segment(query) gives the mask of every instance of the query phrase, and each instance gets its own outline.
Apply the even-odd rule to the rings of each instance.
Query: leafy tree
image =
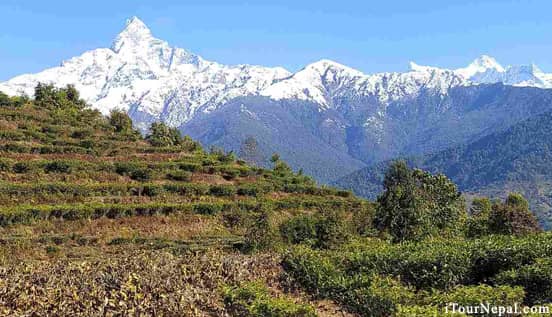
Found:
[[[109,119],[110,123],[115,129],[116,132],[125,132],[132,131],[132,121],[131,119],[126,112],[119,110],[115,109],[111,111]]]
[[[497,234],[509,234],[520,235],[542,231],[536,218],[529,209],[529,204],[521,194],[515,193],[511,193],[506,199],[504,203],[496,202],[498,203],[493,204],[488,220],[489,232]]]
[[[466,233],[468,237],[477,237],[485,235],[489,233],[489,226],[488,221],[492,208],[492,202],[488,198],[484,197],[482,198],[475,198],[472,202],[470,209],[470,216],[467,221],[466,228]]]
[[[0,93],[0,107],[4,107],[9,106],[11,105],[11,101],[9,97],[5,94],[1,92]]]
[[[287,176],[292,174],[292,169],[283,161],[277,153],[274,153],[271,158],[271,162],[274,164],[273,171],[280,176]]]
[[[477,237],[490,234],[521,235],[542,231],[536,218],[529,209],[529,205],[527,201],[521,194],[515,193],[510,193],[504,202],[496,201],[492,203],[488,198],[481,198],[475,199],[470,210],[471,216],[467,223],[467,235],[470,237]]]
[[[79,93],[73,85],[68,85],[64,88],[57,88],[51,84],[38,83],[35,89],[34,96],[35,94],[35,103],[39,106],[44,107],[64,109],[82,109],[87,105],[80,97]]]
[[[435,175],[419,170],[410,169],[404,161],[396,161],[390,166],[385,175],[384,182],[384,193],[378,197],[378,206],[374,221],[375,225],[380,231],[391,235],[393,241],[398,242],[406,240],[419,240],[427,236],[441,235],[452,232],[463,225],[465,219],[464,202],[454,183],[441,174]]]
[[[182,145],[182,138],[180,133],[177,128],[172,128],[161,122],[155,122],[151,124],[150,130],[150,134],[145,139],[153,146],[160,147]]]

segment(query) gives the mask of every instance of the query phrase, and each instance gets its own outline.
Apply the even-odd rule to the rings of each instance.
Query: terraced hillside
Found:
[[[276,311],[298,311],[300,316],[312,316],[315,306],[319,314],[335,314],[338,307],[329,302],[315,303],[297,293],[282,295],[280,259],[277,251],[249,252],[278,241],[261,229],[263,221],[277,223],[296,215],[327,208],[350,211],[363,209],[367,203],[352,196],[349,192],[317,187],[310,178],[293,172],[274,156],[275,170],[260,169],[246,165],[232,154],[214,150],[208,152],[190,138],[182,138],[162,124],[152,127],[153,134],[145,139],[133,130],[127,116],[115,111],[109,119],[86,107],[73,88],[61,89],[37,86],[36,99],[0,97],[0,315],[107,315],[224,316],[233,308],[222,300],[243,283],[250,281],[259,293],[259,302]]]

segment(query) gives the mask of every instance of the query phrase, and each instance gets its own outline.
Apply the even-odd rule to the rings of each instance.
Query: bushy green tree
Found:
[[[110,113],[109,119],[110,123],[114,128],[116,132],[125,132],[132,131],[132,121],[131,119],[126,112],[117,109],[113,109]]]
[[[9,106],[11,105],[11,101],[9,97],[5,94],[1,92],[0,93],[0,107],[4,107]]]
[[[273,170],[280,176],[286,176],[292,174],[292,169],[282,160],[281,159],[279,155],[275,153],[276,154],[272,154],[271,161],[274,165]]]
[[[182,138],[180,133],[177,128],[168,127],[165,123],[159,122],[152,123],[150,128],[149,135],[147,135],[146,140],[153,146],[159,147],[170,146],[176,146],[182,144]]]
[[[478,237],[491,234],[522,235],[542,231],[536,218],[530,210],[528,202],[521,194],[511,192],[504,202],[498,201],[492,202],[487,198],[478,198],[473,201],[470,211],[470,217],[467,222],[467,235],[470,237]]]
[[[66,109],[83,109],[87,104],[80,98],[80,94],[73,85],[68,85],[63,88],[57,88],[51,84],[38,83],[34,90],[35,102],[38,106],[50,108]]]
[[[521,194],[515,193],[511,193],[506,199],[504,203],[496,202],[492,207],[489,217],[488,224],[490,233],[501,234],[509,234],[520,235],[542,231],[536,218],[529,209],[529,205],[526,199]]]
[[[484,197],[482,198],[475,198],[472,202],[470,209],[470,216],[467,221],[466,228],[466,233],[468,237],[477,237],[485,235],[489,233],[489,225],[488,221],[492,208],[492,203],[489,198]]]
[[[419,240],[425,237],[450,233],[462,227],[465,220],[464,202],[455,184],[442,174],[435,175],[419,170],[409,168],[404,161],[396,161],[390,166],[385,175],[384,182],[384,192],[378,198],[378,206],[374,222],[375,226],[382,232],[390,235],[393,241],[398,242],[406,240]]]

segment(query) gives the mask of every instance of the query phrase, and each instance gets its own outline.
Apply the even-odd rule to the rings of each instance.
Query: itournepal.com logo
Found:
[[[523,306],[516,303],[513,305],[494,305],[488,302],[477,305],[461,305],[457,303],[448,303],[445,309],[445,313],[450,314],[456,314],[479,315],[484,315],[505,316],[516,315],[535,314],[550,315],[552,306]]]

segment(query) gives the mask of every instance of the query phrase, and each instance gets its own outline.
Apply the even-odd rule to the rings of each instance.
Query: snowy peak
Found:
[[[145,25],[143,21],[136,17],[133,17],[127,20],[125,28],[121,31],[115,39],[112,44],[112,48],[115,52],[119,52],[123,47],[128,46],[139,46],[145,43],[146,44],[153,39],[152,33],[149,28]]]
[[[338,73],[347,76],[366,76],[361,72],[352,68],[331,60],[323,59],[316,62],[309,64],[301,71],[306,72],[315,72],[323,76],[329,72],[334,73]]]
[[[464,78],[469,79],[477,75],[478,74],[482,74],[488,72],[494,72],[503,73],[505,70],[494,58],[487,55],[482,55],[473,61],[471,64],[464,68],[457,69],[456,72],[464,77]]]
[[[410,63],[409,61],[409,67],[412,72],[429,72],[438,71],[442,71],[444,70],[436,67],[427,66],[423,66],[411,61]]]
[[[335,92],[355,87],[355,83],[366,78],[368,76],[359,71],[331,60],[325,59],[312,63],[295,73],[288,78],[278,82],[270,86],[261,92],[261,95],[267,96],[277,100],[284,99],[296,99],[312,101],[317,103],[324,107],[329,107],[331,103],[331,97],[335,95]]]

